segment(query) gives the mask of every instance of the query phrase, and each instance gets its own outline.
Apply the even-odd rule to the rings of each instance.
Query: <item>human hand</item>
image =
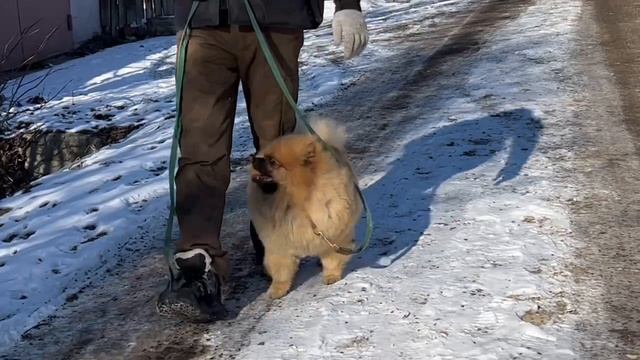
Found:
[[[347,60],[359,55],[365,48],[368,42],[368,33],[366,24],[364,20],[364,15],[359,10],[345,9],[335,13],[332,24],[334,41],[335,45],[338,46],[342,44],[344,49],[344,55]]]

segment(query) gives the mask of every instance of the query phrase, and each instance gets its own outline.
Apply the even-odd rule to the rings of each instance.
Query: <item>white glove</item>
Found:
[[[364,20],[364,16],[361,11],[350,9],[345,9],[335,13],[332,24],[334,40],[336,47],[343,43],[345,59],[350,59],[360,54],[366,47],[368,40],[368,33],[366,24]]]

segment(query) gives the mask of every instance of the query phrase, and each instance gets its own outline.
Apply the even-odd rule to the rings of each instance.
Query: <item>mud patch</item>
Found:
[[[4,243],[10,243],[15,240],[18,236],[19,235],[14,233],[9,235],[1,241]]]
[[[94,236],[91,237],[81,242],[81,244],[85,244],[88,243],[93,242],[109,234],[105,231],[102,231],[100,232]]]
[[[96,225],[94,224],[88,224],[83,227],[83,230],[92,231],[96,229]]]
[[[36,231],[30,230],[21,235],[20,237],[22,240],[26,240],[28,239],[36,233]]]
[[[540,309],[534,310],[529,310],[522,316],[522,320],[529,323],[540,327],[546,325],[550,323],[552,319],[552,314],[546,310]]]

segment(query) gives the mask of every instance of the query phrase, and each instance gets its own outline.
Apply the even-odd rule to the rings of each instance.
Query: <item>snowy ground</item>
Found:
[[[33,116],[26,116],[20,120],[33,123],[32,128],[74,131],[113,125],[143,124],[143,128],[121,143],[107,148],[81,161],[68,170],[40,179],[31,191],[0,201],[0,208],[10,209],[0,220],[0,282],[5,290],[0,295],[0,345],[7,345],[23,332],[47,316],[104,268],[112,265],[113,253],[126,246],[131,234],[135,232],[154,215],[165,211],[167,198],[167,158],[175,113],[173,70],[175,63],[175,37],[162,37],[116,47],[88,57],[74,60],[56,67],[44,87],[35,91],[46,94],[65,88],[59,98]],[[406,5],[373,5],[379,13],[372,12],[371,27],[373,34],[379,34],[380,45],[370,47],[367,56],[347,64],[340,61],[341,54],[332,44],[329,25],[307,35],[305,51],[301,56],[302,70],[301,103],[305,106],[314,106],[335,95],[340,88],[347,87],[381,55],[394,52],[383,47],[386,35],[388,11],[395,9],[404,23],[411,24],[410,7]],[[237,168],[253,150],[243,96],[238,101],[238,115],[234,133],[233,157]],[[463,6],[465,1],[439,4],[435,1],[425,1],[429,7],[439,11],[443,8]],[[326,14],[333,14],[333,6],[327,2]],[[153,218],[157,227],[163,226],[160,218]]]
[[[258,359],[460,359],[578,359],[572,300],[567,294],[572,284],[564,269],[575,246],[566,203],[575,197],[575,185],[558,175],[558,163],[569,169],[575,156],[562,145],[572,100],[562,84],[568,77],[565,69],[582,5],[579,0],[514,1],[456,1],[418,0],[408,3],[371,2],[367,5],[372,45],[361,59],[345,64],[331,45],[328,26],[307,35],[302,61],[302,104],[323,113],[334,114],[348,125],[354,136],[351,147],[376,224],[374,243],[367,252],[353,261],[344,280],[328,288],[322,285],[312,262],[303,266],[298,287],[284,299],[270,303],[261,295],[231,322],[212,325],[192,341],[206,350],[188,357]],[[77,291],[111,267],[133,243],[135,233],[152,228],[146,242],[154,242],[163,225],[167,201],[166,168],[173,113],[173,38],[161,38],[115,48],[65,64],[55,76],[62,82],[71,77],[73,92],[42,114],[42,126],[78,129],[102,125],[89,115],[97,111],[113,113],[112,123],[125,124],[139,120],[145,126],[120,144],[110,146],[66,171],[41,179],[31,192],[0,201],[0,208],[12,209],[0,218],[0,282],[6,291],[0,292],[0,345],[8,348],[22,332],[54,312],[62,303],[77,301]],[[82,346],[78,358],[132,357],[135,347],[153,343],[154,323],[113,349],[101,350],[100,344]],[[244,106],[241,99],[234,137],[234,161],[238,168],[251,150]],[[135,314],[148,312],[151,302],[134,300],[122,316],[131,323],[143,321]],[[247,225],[243,204],[231,200],[227,223]],[[51,116],[67,106],[78,111],[73,118],[50,122]],[[99,324],[101,337],[121,331],[116,323]],[[231,184],[232,192],[244,186],[242,175]],[[145,276],[161,276],[153,271],[138,271]],[[143,258],[135,250],[126,256]],[[143,284],[127,282],[134,290]]]
[[[567,34],[576,23],[580,7],[578,1],[559,2],[548,1],[529,8],[521,17],[502,29],[479,54],[464,86],[437,110],[429,109],[414,121],[417,126],[396,143],[400,149],[386,160],[386,164],[375,163],[363,182],[377,222],[376,241],[389,246],[377,246],[353,263],[348,278],[331,288],[322,287],[318,278],[307,282],[263,318],[239,359],[361,358],[374,359],[496,359],[519,358],[568,359],[580,357],[574,352],[573,335],[562,319],[572,306],[565,293],[568,283],[557,272],[570,252],[570,231],[567,209],[560,203],[573,197],[570,184],[558,184],[551,173],[558,155],[572,155],[555,147],[559,137],[564,103],[570,100],[557,91],[554,71],[567,62],[567,55],[557,50],[570,45]]]

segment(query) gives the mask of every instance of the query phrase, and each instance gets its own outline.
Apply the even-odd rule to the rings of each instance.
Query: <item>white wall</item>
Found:
[[[70,6],[73,25],[73,33],[75,46],[77,46],[101,32],[100,15],[100,0],[70,0]]]

